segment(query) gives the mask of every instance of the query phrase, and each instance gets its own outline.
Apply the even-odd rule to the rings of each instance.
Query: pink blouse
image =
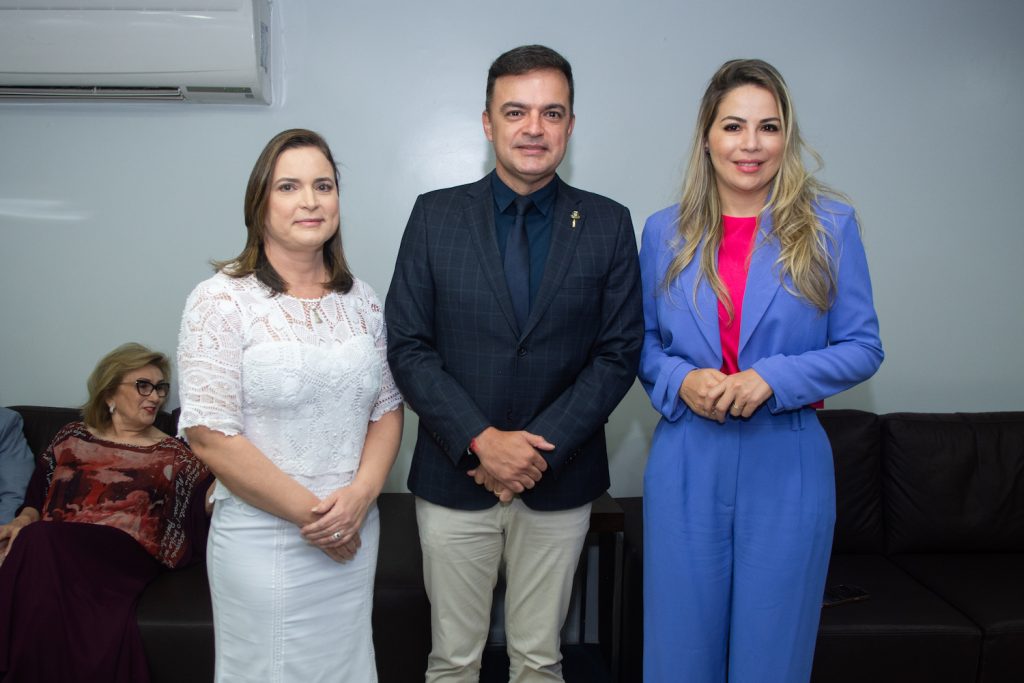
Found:
[[[718,272],[732,303],[733,313],[731,319],[723,301],[718,301],[718,313],[723,362],[721,371],[728,375],[739,373],[738,360],[738,350],[743,300],[753,239],[756,229],[757,217],[735,217],[723,215],[723,236],[718,255]]]
[[[723,215],[723,236],[718,255],[718,271],[731,300],[733,308],[733,315],[731,320],[723,301],[718,301],[718,313],[723,362],[720,370],[727,375],[738,373],[738,350],[743,300],[749,265],[749,256],[752,250],[757,221],[756,217],[735,217]],[[820,409],[824,407],[824,401],[818,401],[808,405],[808,407]]]

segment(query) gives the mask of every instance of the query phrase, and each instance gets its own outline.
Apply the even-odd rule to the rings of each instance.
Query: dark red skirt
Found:
[[[115,528],[90,524],[40,521],[29,525],[20,532],[0,570],[0,678],[4,683],[52,681],[73,682],[149,683],[149,673],[135,617],[137,599],[144,587],[163,570],[161,565],[127,534]]]

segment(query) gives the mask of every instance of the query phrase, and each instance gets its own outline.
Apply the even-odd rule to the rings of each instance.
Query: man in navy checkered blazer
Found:
[[[390,366],[402,393],[420,420],[408,485],[415,495],[426,586],[432,607],[432,646],[426,681],[476,681],[488,630],[491,598],[500,564],[506,573],[506,633],[513,681],[562,680],[558,635],[566,615],[573,576],[588,527],[591,502],[610,486],[603,424],[633,382],[644,332],[635,237],[628,209],[606,198],[570,187],[555,175],[574,125],[572,71],[567,61],[548,47],[526,45],[501,55],[489,69],[483,128],[494,149],[497,169],[476,183],[427,193],[417,199],[406,228],[386,304]]]

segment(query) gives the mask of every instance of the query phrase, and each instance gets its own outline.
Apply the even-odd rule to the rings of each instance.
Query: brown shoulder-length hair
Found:
[[[113,396],[124,377],[128,373],[150,365],[157,367],[163,375],[165,381],[171,382],[170,361],[166,355],[137,343],[130,342],[119,346],[107,354],[99,361],[87,380],[88,399],[81,409],[85,424],[94,429],[103,430],[110,426],[112,420],[107,401]]]
[[[246,246],[236,258],[224,261],[214,261],[212,266],[232,277],[239,278],[254,274],[258,280],[278,295],[287,291],[287,284],[267,259],[264,246],[266,226],[267,207],[274,170],[281,154],[287,150],[308,147],[317,148],[326,158],[333,169],[336,193],[339,186],[339,176],[336,163],[329,147],[323,137],[313,131],[305,129],[288,129],[274,136],[263,149],[252,170],[247,185],[244,202],[244,219],[247,230]],[[323,259],[329,278],[323,285],[329,290],[346,293],[353,287],[353,276],[343,255],[340,224],[334,234],[323,246]]]
[[[663,287],[667,287],[695,257],[698,247],[702,248],[695,285],[705,278],[732,317],[732,303],[717,270],[717,257],[722,238],[722,211],[715,172],[705,146],[720,103],[734,88],[750,84],[768,91],[774,98],[779,110],[785,142],[780,168],[772,182],[769,198],[758,217],[771,213],[773,234],[766,236],[777,241],[780,248],[779,273],[786,288],[785,276],[789,276],[796,294],[822,312],[828,310],[835,294],[836,274],[828,252],[829,236],[814,211],[815,202],[822,196],[845,197],[816,179],[804,163],[803,154],[813,159],[818,169],[822,165],[820,156],[806,144],[800,133],[789,89],[782,76],[773,66],[759,59],[734,59],[723,64],[710,80],[700,104],[683,189],[676,237],[679,248],[668,268]]]

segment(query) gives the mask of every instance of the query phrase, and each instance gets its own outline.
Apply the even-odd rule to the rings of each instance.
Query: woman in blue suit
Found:
[[[640,254],[646,328],[639,376],[661,418],[654,435],[644,481],[645,563],[645,681],[698,683],[743,682],[795,683],[809,680],[835,516],[834,474],[831,448],[813,410],[823,399],[864,381],[876,371],[883,357],[865,256],[854,211],[839,201],[803,167],[802,152],[818,158],[801,140],[787,86],[775,68],[760,60],[736,60],[725,63],[713,77],[701,102],[681,203],[650,216],[645,227]]]

